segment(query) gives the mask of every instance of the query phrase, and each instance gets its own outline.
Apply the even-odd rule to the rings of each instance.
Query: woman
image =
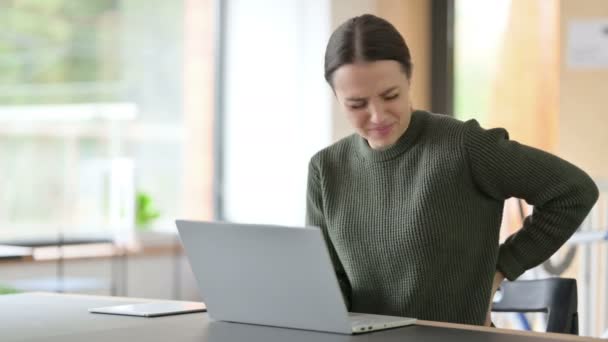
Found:
[[[597,187],[585,173],[573,165],[555,156],[510,140],[505,129],[483,130],[475,120],[462,122],[450,117],[412,109],[410,94],[413,67],[407,45],[395,28],[383,19],[370,15],[363,15],[349,20],[336,29],[328,43],[325,56],[325,77],[356,133],[341,140],[317,153],[310,160],[307,193],[307,224],[320,227],[324,234],[349,311],[411,317],[430,320],[489,326],[490,299],[504,278],[515,279],[526,270],[543,262],[559,249],[583,221],[598,197]],[[499,234],[504,200],[511,197],[523,198],[535,208],[520,230],[499,246]]]

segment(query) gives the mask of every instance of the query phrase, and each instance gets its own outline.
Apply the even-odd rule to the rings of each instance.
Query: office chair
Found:
[[[493,312],[543,312],[547,313],[547,332],[564,333],[578,335],[577,290],[577,284],[575,279],[561,278],[547,278],[549,279],[513,281],[506,281],[502,284],[494,298],[492,309]]]

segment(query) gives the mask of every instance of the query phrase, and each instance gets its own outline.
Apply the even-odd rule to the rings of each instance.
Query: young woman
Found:
[[[597,200],[599,190],[588,175],[573,165],[553,155],[510,140],[505,129],[484,129],[474,120],[462,122],[450,117],[412,109],[410,90],[413,68],[408,47],[402,37],[389,22],[371,15],[364,15],[347,20],[330,36],[325,55],[325,76],[345,114],[356,132],[315,154],[310,160],[307,193],[307,224],[320,227],[324,233],[349,311],[412,317],[429,320],[484,325],[488,325],[491,297],[505,277],[512,280],[549,258],[573,234]],[[521,229],[499,246],[499,236],[504,200],[511,197],[522,198],[534,206],[534,213],[526,219]]]

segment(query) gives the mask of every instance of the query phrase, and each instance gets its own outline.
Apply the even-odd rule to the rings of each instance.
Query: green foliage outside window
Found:
[[[17,0],[12,1],[0,1],[0,21],[2,28],[0,35],[0,86],[3,90],[0,94],[0,105],[88,102],[100,101],[112,91],[104,91],[103,82],[117,83],[120,75],[120,26],[118,11],[118,0],[108,0],[84,1],[80,0]],[[111,84],[104,87],[111,88]]]

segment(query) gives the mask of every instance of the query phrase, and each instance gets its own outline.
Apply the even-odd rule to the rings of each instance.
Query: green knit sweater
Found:
[[[483,130],[475,120],[462,122],[447,116],[415,110],[409,128],[394,146],[382,151],[371,149],[366,140],[355,134],[345,138],[317,153],[310,160],[307,191],[307,225],[320,227],[324,234],[349,311],[412,317],[421,319],[482,325],[488,308],[493,277],[498,268],[510,281],[549,258],[574,233],[597,200],[599,190],[588,175],[573,165],[553,155],[509,140],[505,129]],[[504,200],[511,197],[522,198],[534,206],[533,214],[525,220],[523,228],[499,246],[499,236]]]

